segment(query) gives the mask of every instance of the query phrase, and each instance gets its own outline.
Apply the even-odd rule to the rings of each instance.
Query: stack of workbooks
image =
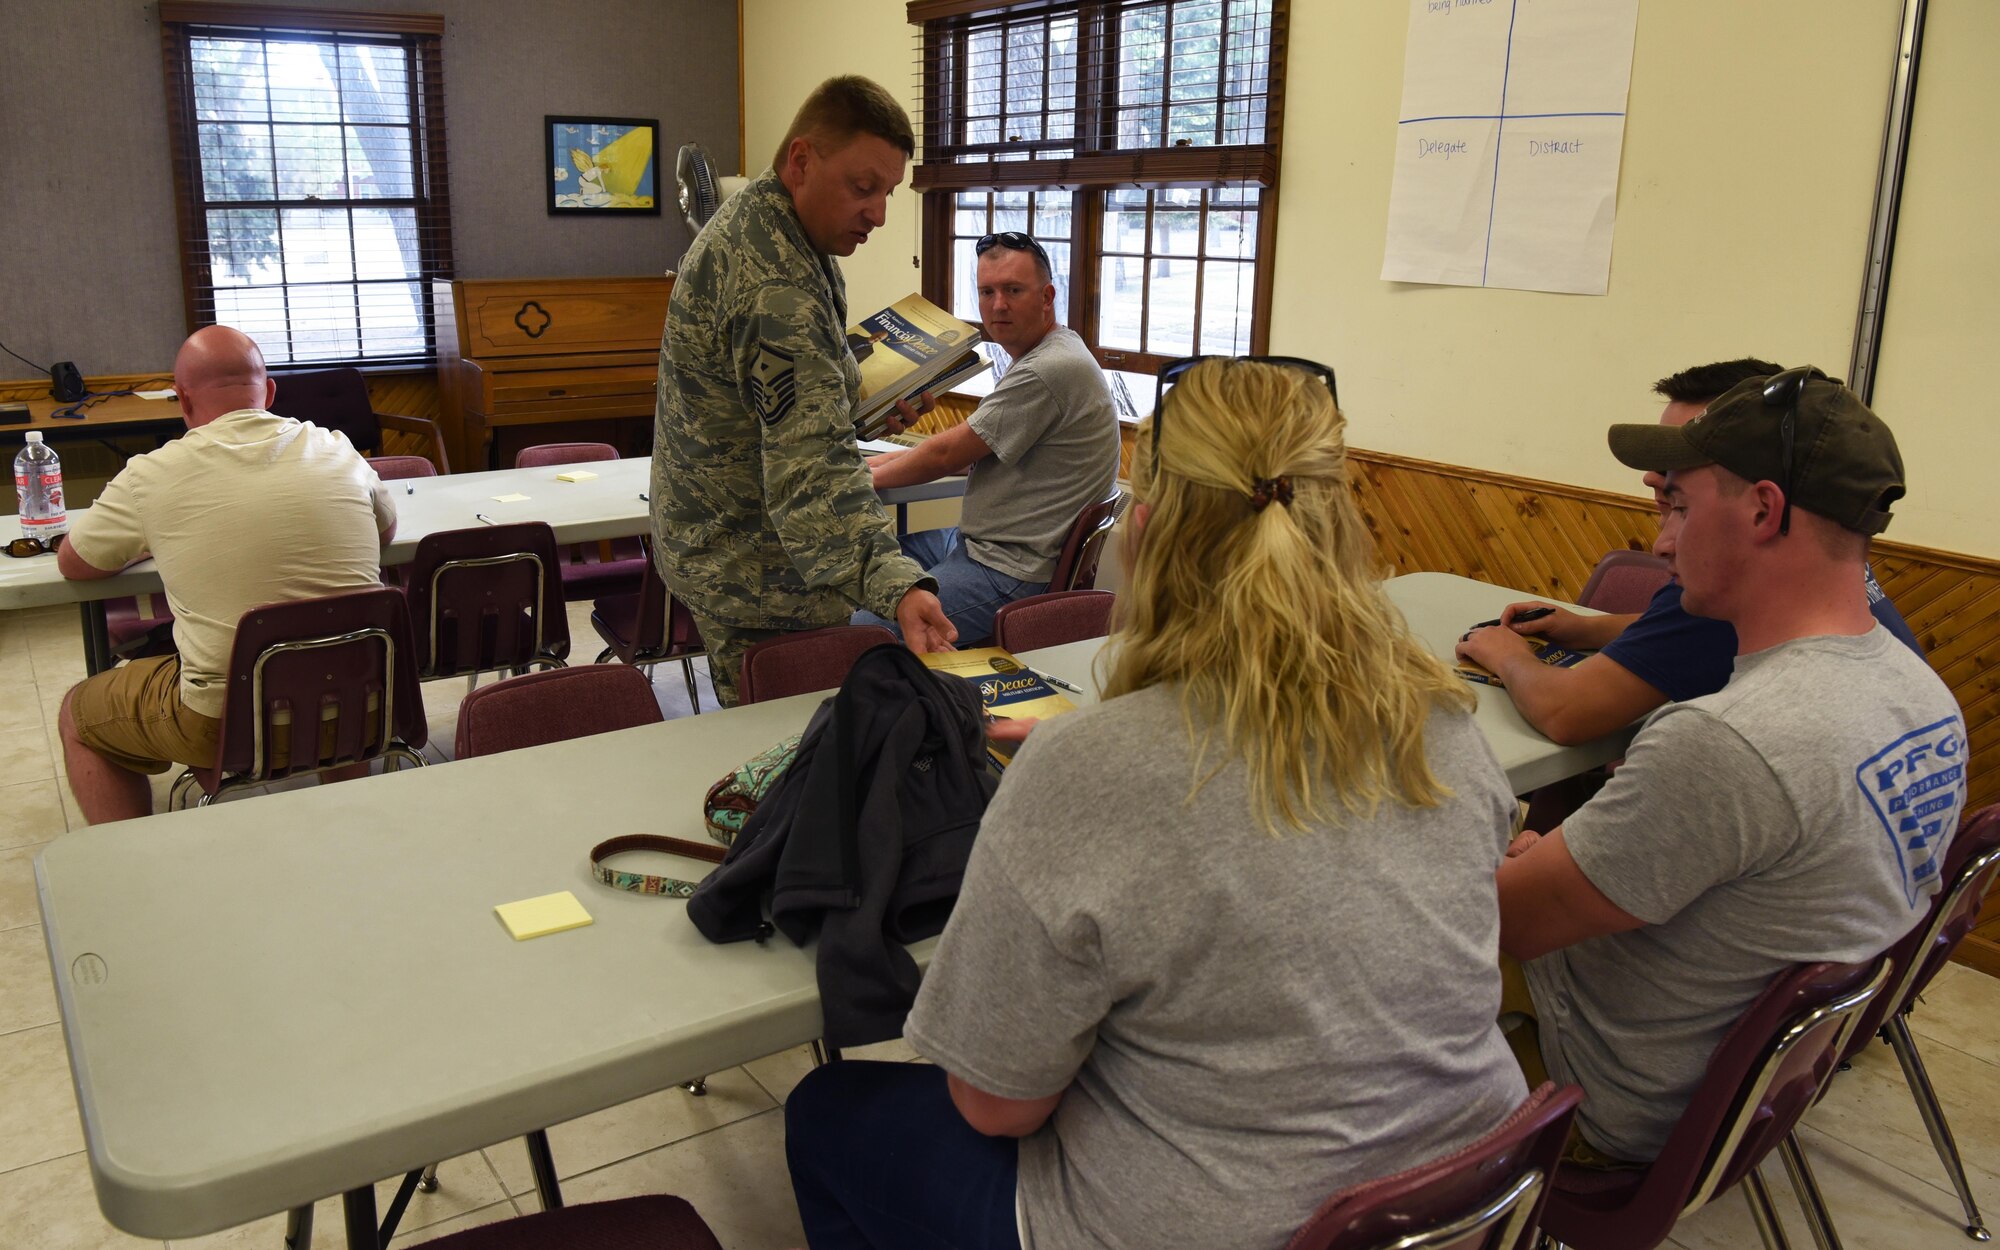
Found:
[[[861,369],[861,391],[855,414],[857,432],[863,439],[880,438],[897,401],[907,399],[915,408],[923,391],[939,394],[988,368],[990,363],[976,348],[983,336],[978,328],[949,314],[914,293],[870,317],[848,331],[848,341]]]
[[[934,670],[964,678],[977,686],[983,710],[993,719],[1043,719],[1075,710],[1075,704],[1005,649],[990,647],[921,655],[923,662]],[[1017,744],[989,742],[989,753],[1001,768],[1010,763]]]

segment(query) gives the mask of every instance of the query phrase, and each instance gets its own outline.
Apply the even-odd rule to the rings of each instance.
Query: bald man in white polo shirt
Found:
[[[380,549],[395,533],[395,507],[378,477],[343,435],[268,412],[276,390],[256,343],[235,329],[211,325],[190,336],[175,359],[175,388],[189,433],[157,451],[132,459],[86,511],[74,517],[57,561],[65,578],[108,578],[141,558],[155,559],[174,615],[176,654],[133,661],[83,681],[65,696],[59,723],[69,781],[85,817],[94,824],[146,815],[152,810],[148,776],[178,764],[206,767],[214,763],[234,632],[243,613],[260,605],[379,585]]]

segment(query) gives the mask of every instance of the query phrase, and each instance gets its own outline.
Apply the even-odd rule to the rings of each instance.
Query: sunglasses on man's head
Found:
[[[1334,404],[1338,408],[1337,382],[1334,372],[1329,366],[1308,359],[1288,356],[1239,356],[1200,355],[1174,360],[1161,367],[1156,378],[1156,392],[1152,418],[1151,452],[1152,468],[1156,477],[1159,469],[1159,451],[1163,412],[1163,399],[1167,387],[1176,383],[1186,373],[1197,365],[1210,360],[1259,363],[1295,369],[1316,377],[1327,386]]]
[[[1031,236],[1018,230],[986,234],[975,243],[975,256],[983,256],[997,246],[1016,251],[1028,251],[1039,259],[1044,269],[1052,273],[1052,266],[1045,249]]]
[[[61,543],[61,538],[46,541],[32,537],[19,537],[8,542],[5,548],[6,555],[16,558],[26,558],[44,554],[55,554]]]
[[[1781,422],[1783,489],[1785,500],[1781,516],[1780,535],[1788,535],[1792,501],[1794,469],[1795,420],[1798,403],[1806,384],[1813,379],[1827,380],[1828,375],[1812,365],[1787,370],[1772,376],[1763,387],[1761,395],[1763,404],[1773,407],[1784,406],[1786,410]]]

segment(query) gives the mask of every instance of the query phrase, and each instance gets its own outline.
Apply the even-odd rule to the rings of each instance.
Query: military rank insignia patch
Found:
[[[787,416],[794,406],[797,398],[797,382],[793,355],[765,342],[759,344],[758,355],[751,368],[749,383],[751,405],[765,425],[774,425]]]

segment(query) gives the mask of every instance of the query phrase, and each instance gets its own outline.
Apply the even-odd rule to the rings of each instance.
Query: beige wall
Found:
[[[812,88],[829,76],[854,72],[876,80],[916,109],[914,28],[906,24],[902,0],[744,0],[746,172],[753,175],[766,168],[795,111]],[[854,321],[921,288],[921,271],[912,263],[920,248],[919,196],[905,184],[891,198],[887,220],[854,255],[841,261]]]
[[[2000,201],[2000,170],[1991,133],[1997,99],[1991,55],[2000,47],[2000,5],[1988,0],[1931,0],[1918,84],[1917,119],[1913,132],[1875,389],[1875,406],[1894,422],[1912,482],[1912,498],[1890,536],[1981,554],[2000,555],[2000,496],[1992,477],[2000,442],[1992,354],[2000,344],[2000,235],[1991,226],[1991,208]]]
[[[1294,0],[1271,350],[1318,357],[1337,367],[1355,445],[1514,474],[1637,493],[1636,480],[1604,450],[1607,423],[1656,417],[1651,380],[1691,364],[1748,353],[1846,372],[1902,0],[1648,0],[1640,6],[1609,295],[1594,297],[1392,284],[1380,280],[1408,8],[1385,0]],[[1970,216],[2000,192],[1991,160],[1917,170],[1904,230],[1926,238],[1897,262],[1879,407],[1902,434],[1913,489],[1889,537],[1978,554],[2000,555],[2000,494],[1971,479],[1999,444],[1974,397],[1970,363],[1996,340],[1994,241]],[[899,0],[826,5],[805,0],[746,0],[746,94],[750,152],[768,153],[809,86],[832,72],[866,72],[914,101],[912,33]],[[1977,118],[1992,116],[2000,88],[1974,61],[1994,41],[1989,0],[1939,0],[1933,27],[1966,26],[1963,38],[1935,36],[1924,74],[1957,79],[1955,108],[1925,122],[1956,127],[1960,153],[1986,150]],[[846,266],[853,307],[875,308],[917,286],[915,197],[902,193],[887,227]],[[1922,411],[1909,378],[1924,377]]]

